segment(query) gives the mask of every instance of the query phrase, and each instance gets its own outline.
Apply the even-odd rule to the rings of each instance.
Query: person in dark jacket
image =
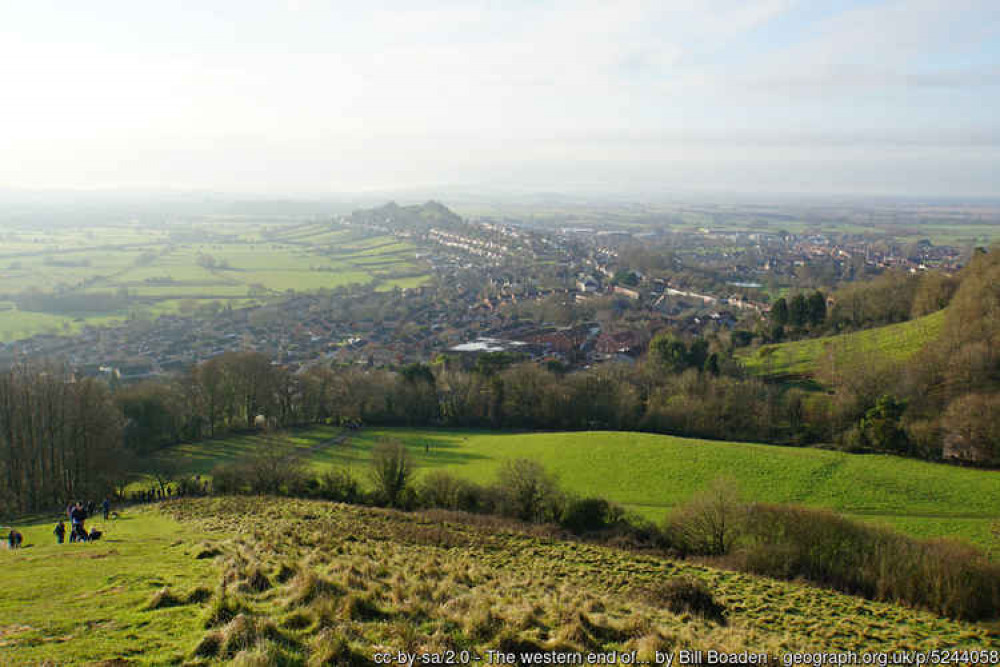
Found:
[[[111,503],[109,498],[106,496],[102,503],[102,505],[104,520],[106,521],[109,519]]]
[[[78,501],[73,509],[71,513],[71,533],[70,542],[82,541],[86,541],[87,535],[84,525],[87,515],[86,511],[83,506],[83,503]]]
[[[66,530],[65,524],[61,519],[57,524],[53,532],[57,539],[57,544],[63,544],[64,542]]]
[[[21,545],[23,540],[23,536],[19,532],[13,528],[11,528],[8,537],[8,545],[11,550],[19,548]]]

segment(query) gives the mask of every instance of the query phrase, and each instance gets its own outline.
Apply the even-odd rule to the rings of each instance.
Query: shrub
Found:
[[[758,505],[751,508],[737,557],[742,570],[787,579],[800,577],[841,590],[875,599],[900,602],[926,608],[942,615],[969,620],[980,620],[996,616],[1000,607],[1000,565],[990,562],[974,548],[948,540],[916,540],[883,528],[853,522],[829,511],[785,506]]]
[[[239,494],[247,492],[246,472],[241,465],[234,463],[217,465],[212,471],[212,487],[214,492],[220,494]]]
[[[693,497],[690,501],[668,516],[664,532],[669,542],[683,553],[706,555],[723,555],[729,553],[744,527],[747,508],[742,501],[735,482],[727,479],[718,479],[705,491]]]
[[[420,505],[425,507],[440,508],[472,512],[481,511],[488,503],[485,497],[485,490],[472,482],[455,476],[444,471],[432,471],[423,476],[417,493]]]
[[[216,466],[212,472],[214,492],[221,494],[242,494],[246,493],[259,494],[300,496],[309,495],[310,482],[300,458],[286,448],[274,448],[265,450],[247,458],[232,463]]]
[[[302,459],[287,448],[276,447],[266,449],[245,460],[241,467],[245,472],[251,493],[277,495],[283,494],[300,496],[306,487],[306,476]]]
[[[605,530],[621,522],[623,518],[623,514],[620,508],[601,498],[584,498],[567,501],[559,524],[576,534]]]
[[[542,522],[558,520],[561,515],[564,502],[556,480],[538,462],[526,459],[507,460],[499,470],[496,488],[500,514],[526,521]]]
[[[336,469],[326,472],[321,476],[319,494],[322,498],[336,502],[357,503],[363,500],[363,495],[358,481],[348,469]]]
[[[393,507],[398,507],[402,505],[413,473],[413,465],[410,457],[402,442],[387,439],[379,442],[374,449],[373,453],[371,475],[376,491],[384,502]]]

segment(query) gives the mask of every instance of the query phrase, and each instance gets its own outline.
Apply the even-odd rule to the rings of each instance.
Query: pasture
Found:
[[[873,360],[905,361],[917,353],[928,343],[938,338],[944,325],[945,311],[942,310],[920,318],[886,326],[851,333],[763,346],[754,350],[744,350],[738,356],[750,374],[765,376],[807,376],[816,373],[822,363],[830,356],[835,367],[846,370],[853,364],[866,364]]]
[[[990,524],[1000,519],[1000,473],[882,455],[862,455],[807,448],[701,440],[653,434],[618,432],[523,433],[433,429],[367,428],[337,443],[338,428],[316,427],[270,436],[240,436],[179,446],[160,454],[177,462],[183,471],[208,475],[216,463],[235,460],[259,447],[272,447],[283,441],[304,456],[309,466],[318,472],[336,467],[347,467],[366,484],[372,449],[381,438],[396,438],[406,445],[420,472],[442,469],[479,483],[491,483],[504,460],[519,458],[537,460],[557,476],[565,489],[581,496],[593,495],[608,498],[651,520],[659,522],[671,508],[684,502],[719,476],[736,479],[748,500],[825,507],[856,518],[890,525],[917,537],[949,536],[964,539],[987,549],[995,546]]]
[[[102,543],[55,545],[48,523],[25,528],[28,549],[0,553],[0,662],[80,664],[114,660],[142,664],[194,664],[372,665],[376,651],[443,654],[448,651],[485,656],[487,651],[636,652],[637,659],[648,662],[656,651],[687,649],[766,652],[777,662],[789,651],[997,649],[997,637],[986,624],[960,622],[890,603],[875,602],[798,583],[771,580],[657,556],[556,539],[510,522],[440,513],[412,514],[314,501],[231,497],[176,501],[126,512]],[[722,616],[681,607],[661,593],[683,577],[703,583]]]
[[[86,325],[104,325],[135,317],[155,317],[161,314],[197,312],[200,306],[246,307],[292,291],[311,291],[357,284],[374,284],[378,290],[419,286],[429,280],[429,269],[415,259],[414,246],[389,236],[374,236],[330,222],[239,222],[223,219],[153,228],[132,224],[89,228],[86,232],[69,229],[39,231],[14,229],[0,235],[0,342],[25,338],[38,333],[74,333]]]

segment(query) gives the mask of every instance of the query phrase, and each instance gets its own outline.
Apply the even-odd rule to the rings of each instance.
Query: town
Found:
[[[868,239],[864,235],[658,228],[630,231],[547,226],[491,217],[463,219],[439,202],[403,207],[393,204],[334,217],[319,227],[373,237],[388,236],[414,246],[413,260],[431,271],[426,284],[383,291],[362,283],[329,289],[286,290],[248,308],[218,307],[196,314],[169,313],[110,326],[86,326],[76,335],[45,333],[0,344],[0,364],[33,357],[60,361],[84,376],[109,375],[128,381],[177,372],[230,350],[260,351],[295,372],[317,364],[357,364],[384,368],[431,360],[441,355],[466,356],[507,350],[528,359],[580,368],[610,360],[630,360],[640,355],[657,332],[671,330],[694,335],[725,329],[759,330],[774,297],[789,288],[821,288],[889,270],[953,272],[962,266],[963,249],[926,240],[907,244]],[[267,240],[288,243],[302,226],[318,226],[311,221],[269,227]],[[310,249],[309,237],[293,241]]]

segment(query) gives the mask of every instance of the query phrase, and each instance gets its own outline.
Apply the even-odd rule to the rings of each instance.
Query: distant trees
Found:
[[[789,324],[797,328],[803,328],[808,324],[809,318],[809,313],[808,304],[805,297],[801,293],[794,296],[789,306]]]
[[[996,465],[1000,465],[1000,394],[967,394],[956,399],[950,403],[942,419],[942,424],[945,435],[944,452],[945,457]]]
[[[863,443],[877,450],[895,453],[905,453],[908,446],[907,438],[902,426],[902,418],[905,408],[905,403],[890,395],[883,395],[877,399],[875,405],[867,411],[860,424],[860,433]]]
[[[629,287],[634,287],[639,285],[640,279],[638,275],[633,271],[624,269],[615,273],[612,281],[616,284],[623,285]]]
[[[824,294],[818,290],[811,293],[807,300],[807,319],[810,326],[815,327],[821,326],[826,321],[827,309],[826,298]]]
[[[783,297],[778,298],[772,305],[769,313],[770,329],[771,340],[780,341],[784,336],[788,326],[800,332],[806,329],[817,331],[821,329],[827,318],[827,308],[826,297],[821,291],[817,290],[807,295],[800,293],[791,298],[790,302]]]
[[[895,323],[936,312],[949,304],[957,289],[959,280],[936,272],[930,272],[914,275],[898,271],[890,271],[870,281],[851,283],[833,293],[834,305],[830,313],[829,319],[835,330],[853,330]]]
[[[187,429],[186,419],[190,413],[184,403],[184,397],[173,383],[147,381],[120,389],[115,395],[114,399],[125,420],[124,435],[124,443],[131,450],[140,454],[146,454],[161,447],[178,442],[183,435],[192,435]]]
[[[122,419],[112,400],[107,386],[93,379],[76,380],[59,369],[31,365],[15,367],[0,374],[0,515],[32,511],[65,503],[70,499],[98,495],[112,488],[121,463]]]
[[[650,342],[649,353],[650,358],[662,368],[674,373],[678,373],[690,368],[701,370],[705,369],[710,356],[710,347],[708,341],[703,338],[695,338],[689,345],[672,333],[665,333],[657,336]],[[712,362],[713,372],[718,372],[718,356],[716,355]]]
[[[770,315],[772,323],[777,326],[786,326],[789,322],[789,309],[788,304],[784,297],[779,297],[771,307]]]

